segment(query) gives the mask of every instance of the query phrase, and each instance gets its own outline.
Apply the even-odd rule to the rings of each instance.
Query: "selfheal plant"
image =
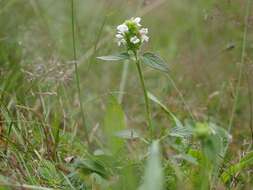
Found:
[[[151,113],[148,98],[148,94],[143,76],[141,63],[142,63],[153,68],[164,72],[168,72],[168,67],[166,63],[160,58],[156,55],[152,53],[148,52],[141,54],[140,51],[141,47],[144,43],[149,41],[148,32],[147,28],[142,27],[141,22],[141,17],[135,17],[137,18],[132,18],[117,26],[116,35],[115,35],[118,45],[126,48],[125,52],[113,55],[105,56],[98,57],[98,59],[109,61],[130,60],[134,60],[137,68],[141,84],[142,89],[144,94],[146,110],[146,115],[152,138],[153,134],[153,129],[151,119]]]

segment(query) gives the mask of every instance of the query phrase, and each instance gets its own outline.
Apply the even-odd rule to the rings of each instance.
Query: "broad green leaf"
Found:
[[[106,61],[116,61],[130,59],[130,57],[128,53],[126,52],[122,53],[121,53],[113,55],[103,56],[97,57],[98,59]]]
[[[74,164],[74,166],[75,168],[80,170],[82,174],[88,175],[92,173],[96,173],[106,178],[107,176],[107,172],[104,166],[99,162],[95,160],[89,159],[83,159],[81,160],[77,160]]]
[[[108,101],[105,115],[104,120],[104,130],[106,137],[108,145],[108,146],[112,152],[112,153],[116,153],[122,149],[124,144],[124,140],[121,138],[117,137],[117,133],[126,129],[125,119],[125,115],[121,107],[118,103],[115,98],[111,96]]]
[[[164,189],[163,184],[164,179],[163,172],[162,164],[160,154],[159,146],[159,142],[158,141],[154,141],[151,146],[150,149],[150,154],[146,165],[144,178],[143,183],[139,189],[140,190],[162,190]]]
[[[141,57],[142,62],[148,66],[152,67],[153,68],[164,72],[168,72],[169,70],[168,66],[161,58],[156,55],[152,53],[146,52],[148,53],[144,53]]]
[[[231,166],[226,170],[222,173],[221,178],[224,183],[228,182],[231,178],[239,172],[240,172],[244,169],[248,168],[253,167],[253,152],[251,152],[249,153],[240,160],[240,162],[235,164]]]

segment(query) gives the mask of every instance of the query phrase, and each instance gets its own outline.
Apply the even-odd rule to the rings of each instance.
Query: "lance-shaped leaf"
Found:
[[[130,55],[126,52],[122,52],[124,53],[121,53],[113,55],[103,56],[97,57],[97,59],[98,59],[106,61],[117,61],[130,59]]]
[[[118,133],[121,131],[126,129],[125,116],[124,112],[121,107],[113,96],[108,99],[108,101],[106,111],[104,119],[104,133],[106,136],[109,148],[112,153],[117,153],[118,155],[118,151],[122,150],[124,146],[124,139],[118,137],[117,134]]]
[[[167,135],[171,136],[178,137],[182,138],[187,137],[192,135],[192,129],[188,127],[188,128],[184,126],[181,122],[166,106],[155,96],[149,92],[148,93],[148,98],[152,101],[160,106],[166,114],[172,118],[176,126],[169,130],[169,134]]]
[[[169,67],[168,66],[161,58],[154,54],[149,52],[145,53],[141,56],[142,63],[155,69],[163,72],[167,72],[169,71]]]
[[[160,156],[159,143],[158,141],[154,141],[151,146],[150,149],[150,154],[147,163],[146,167],[145,172],[143,183],[139,189],[140,190],[163,190],[163,181],[164,181],[162,164]]]

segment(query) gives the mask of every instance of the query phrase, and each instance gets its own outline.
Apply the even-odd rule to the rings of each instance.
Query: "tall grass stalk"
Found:
[[[85,137],[88,144],[88,149],[89,147],[90,142],[89,139],[88,130],[87,128],[85,114],[82,101],[81,98],[81,94],[80,79],[77,66],[77,56],[76,49],[75,26],[75,15],[74,4],[74,0],[71,0],[71,16],[72,26],[72,30],[73,54],[74,64],[75,70],[76,84],[78,92],[79,103],[80,105],[82,121],[84,126]]]
[[[244,30],[242,44],[242,51],[240,60],[239,71],[238,78],[236,86],[235,97],[234,101],[230,118],[229,123],[228,132],[231,132],[232,126],[234,121],[235,113],[238,103],[240,89],[242,76],[243,72],[244,61],[245,57],[246,47],[247,36],[248,28],[248,21],[250,13],[250,9],[252,1],[253,0],[248,0],[247,3],[246,7],[246,11],[244,23]]]
[[[246,9],[244,23],[244,29],[242,43],[242,48],[240,62],[239,69],[238,78],[236,86],[235,98],[232,106],[232,110],[229,122],[228,131],[228,133],[231,133],[232,127],[234,122],[235,112],[238,105],[238,102],[241,83],[243,71],[244,62],[246,49],[246,45],[248,28],[248,21],[250,13],[251,3],[252,5],[252,0],[248,0],[246,5]],[[227,143],[224,149],[224,151],[222,155],[221,156],[222,159],[220,163],[219,162],[219,166],[220,168],[223,164],[228,150],[229,144],[230,143]],[[212,184],[218,184],[216,183],[218,172],[219,171],[215,171],[214,176],[214,183]]]

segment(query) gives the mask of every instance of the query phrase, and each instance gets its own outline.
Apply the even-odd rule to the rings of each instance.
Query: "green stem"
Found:
[[[150,133],[152,139],[153,137],[153,130],[151,118],[151,113],[149,103],[148,95],[144,79],[141,67],[140,60],[139,60],[136,52],[135,51],[135,56],[136,64],[140,80],[145,100],[146,113],[146,117],[148,122],[148,126],[150,130]]]
[[[85,137],[88,145],[88,149],[90,147],[90,143],[88,134],[88,130],[86,124],[86,120],[83,105],[81,99],[81,92],[80,83],[80,79],[77,66],[77,58],[76,49],[75,32],[75,24],[74,19],[75,21],[74,8],[74,0],[72,0],[71,3],[71,7],[72,15],[71,13],[72,23],[72,33],[73,51],[74,64],[75,70],[76,82],[78,93],[79,102],[80,106],[81,112],[82,121],[84,126]]]

